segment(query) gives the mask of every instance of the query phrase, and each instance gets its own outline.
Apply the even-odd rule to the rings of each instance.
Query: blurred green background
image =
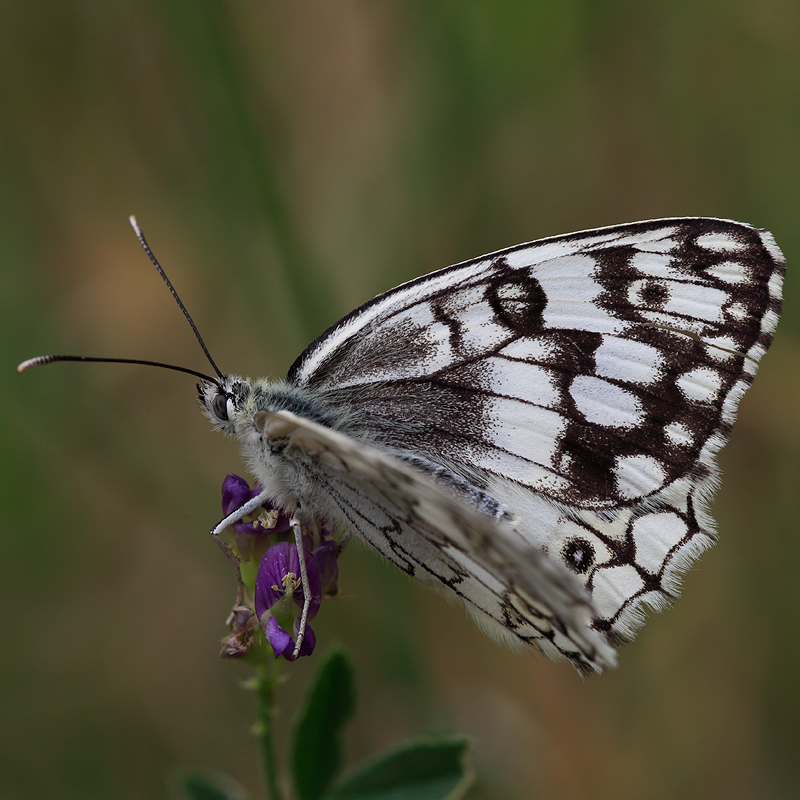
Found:
[[[800,4],[786,0],[620,1],[267,2],[263,0],[4,0],[0,9],[0,262],[2,270],[2,502],[0,794],[3,798],[167,798],[165,776],[175,765],[223,769],[257,792],[259,778],[251,736],[252,697],[238,685],[248,672],[216,655],[234,588],[229,566],[205,533],[220,515],[219,486],[227,471],[244,471],[234,445],[211,433],[196,407],[191,377],[117,365],[57,365],[16,376],[20,360],[49,351],[148,358],[208,369],[187,325],[136,242],[126,220],[134,212],[224,371],[280,376],[312,337],[371,295],[433,269],[519,242],[579,229],[660,216],[708,215],[739,219],[773,230],[789,261],[784,319],[721,459],[725,477],[715,508],[722,539],[689,575],[676,608],[651,618],[614,673],[582,681],[571,667],[505,651],[481,635],[460,609],[411,584],[364,550],[351,546],[342,562],[342,596],[324,607],[315,626],[321,648],[338,640],[353,652],[361,701],[347,744],[352,762],[417,731],[458,730],[473,735],[478,782],[469,798],[795,798],[800,792],[800,536],[800,314]],[[287,727],[313,664],[297,663],[283,688],[281,724]]]

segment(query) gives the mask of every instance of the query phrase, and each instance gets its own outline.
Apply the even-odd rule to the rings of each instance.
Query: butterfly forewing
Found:
[[[713,523],[706,510],[717,477],[715,455],[726,440],[738,404],[772,338],[780,310],[783,259],[770,234],[740,223],[702,217],[642,222],[568,235],[514,247],[425,276],[384,294],[351,313],[314,342],[290,369],[289,382],[346,405],[377,447],[391,454],[420,456],[449,468],[520,516],[519,536],[569,567],[592,593],[597,629],[628,636],[640,621],[642,602],[659,608],[677,593],[679,576],[713,539]],[[480,568],[489,556],[479,545],[471,556]]]
[[[743,375],[753,374],[745,359],[757,360],[769,342],[777,317],[780,288],[769,284],[778,267],[759,231],[737,223],[700,219],[641,223],[564,237],[509,249],[411,282],[366,304],[318,340],[291,369],[290,380],[322,390],[342,391],[355,408],[368,414],[391,446],[460,461],[510,479],[560,501],[588,508],[611,507],[652,494],[690,469],[707,439],[731,421],[731,408],[723,402]]]

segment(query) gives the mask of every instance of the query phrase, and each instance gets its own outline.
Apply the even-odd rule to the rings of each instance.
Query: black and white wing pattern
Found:
[[[514,530],[520,541],[566,566],[588,590],[594,607],[592,627],[615,642],[632,636],[643,618],[643,604],[660,609],[678,594],[680,576],[716,538],[708,504],[719,480],[715,456],[727,439],[738,405],[772,339],[780,311],[784,259],[770,234],[742,223],[708,218],[677,218],[634,223],[555,237],[510,248],[427,275],[379,296],[351,313],[310,345],[289,371],[288,383],[346,406],[377,449],[405,461],[412,470],[451,474],[451,493],[460,494],[461,484],[475,488],[519,518]],[[470,554],[476,571],[489,568],[494,551],[478,536]],[[430,570],[447,586],[449,573],[431,556]],[[550,655],[573,655],[549,639],[542,648]],[[443,545],[431,531],[429,554]],[[389,548],[373,542],[390,560],[400,563]],[[481,605],[464,591],[466,602]]]

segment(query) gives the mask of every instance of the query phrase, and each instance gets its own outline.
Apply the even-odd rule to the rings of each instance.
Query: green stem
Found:
[[[272,664],[262,664],[258,666],[255,678],[255,687],[257,699],[257,718],[254,727],[254,732],[258,740],[266,789],[267,800],[282,800],[283,796],[279,788],[276,764],[273,728],[276,714],[275,703],[275,690],[278,683],[280,670],[277,660]]]

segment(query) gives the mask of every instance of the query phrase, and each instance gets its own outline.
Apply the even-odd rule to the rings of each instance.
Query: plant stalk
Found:
[[[257,717],[254,727],[254,732],[258,740],[267,800],[283,800],[283,795],[280,789],[278,778],[275,753],[274,724],[276,715],[275,700],[275,691],[279,678],[280,669],[277,660],[272,664],[262,663],[257,668],[255,679],[255,688],[257,700]]]

